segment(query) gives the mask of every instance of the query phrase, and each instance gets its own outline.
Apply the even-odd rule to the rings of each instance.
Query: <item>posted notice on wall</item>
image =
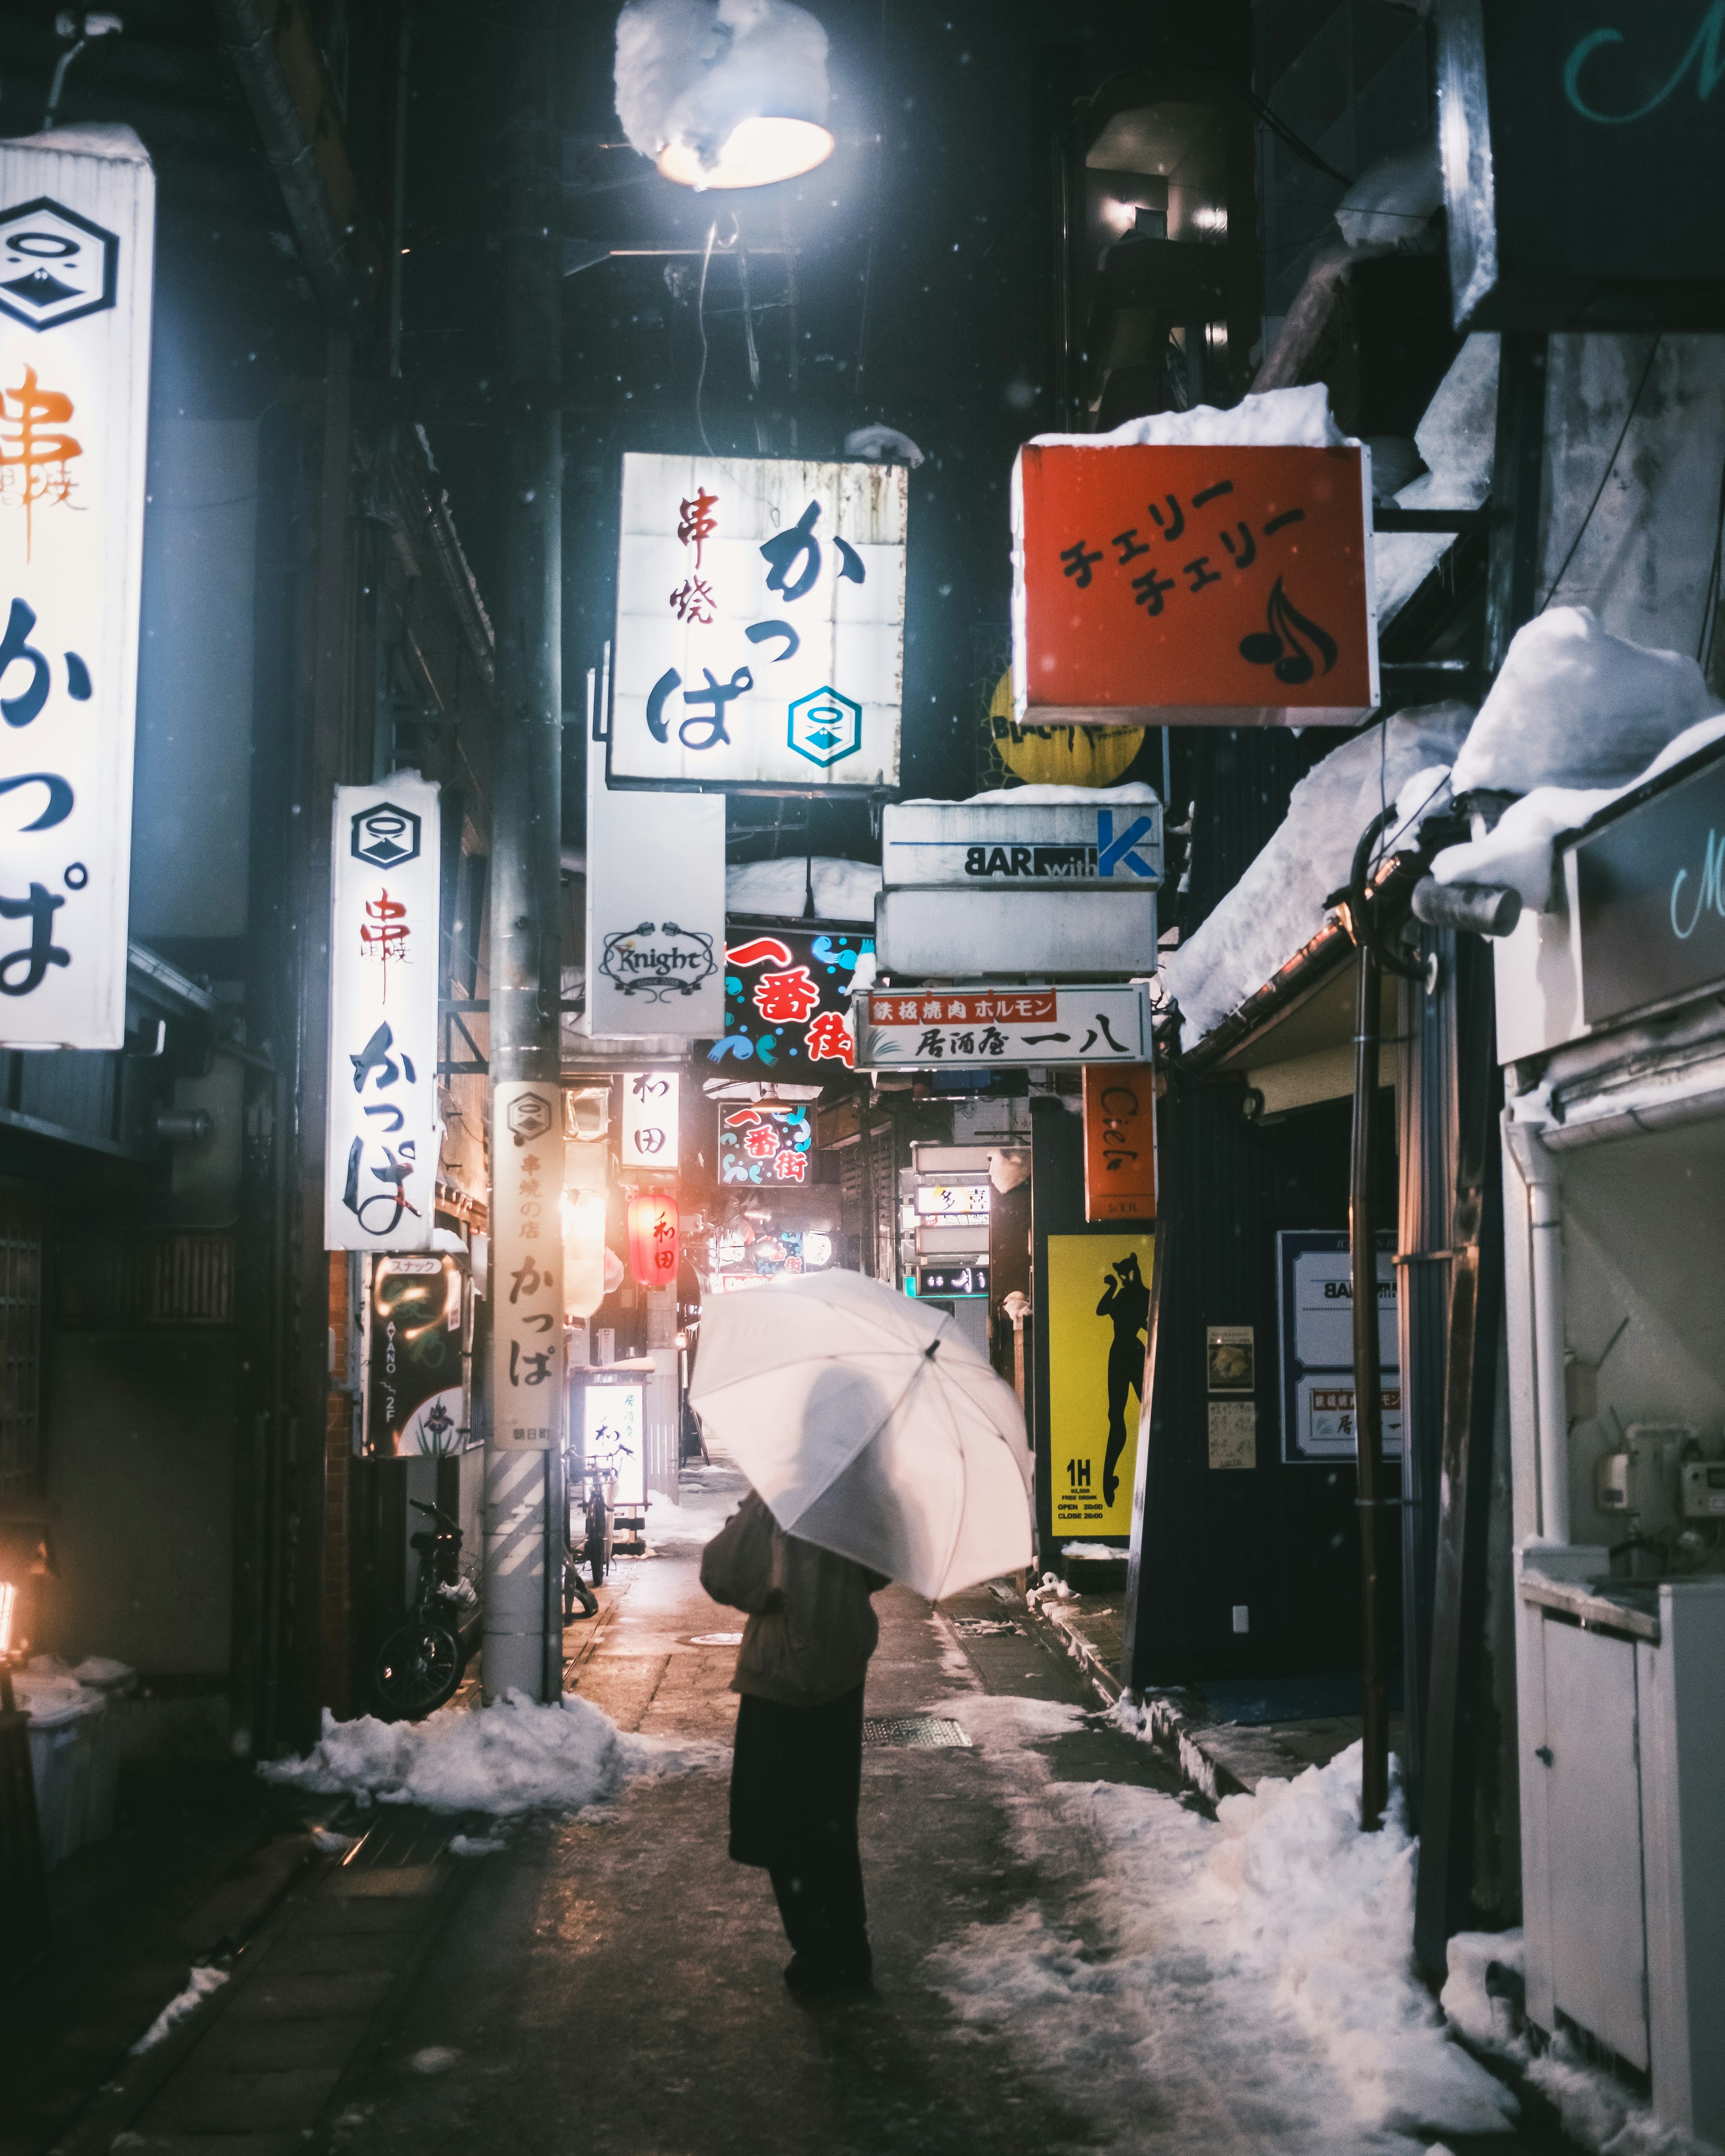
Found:
[[[135,717],[151,341],[155,182],[146,151],[130,127],[105,125],[0,143],[0,1045],[117,1050],[124,1041]]]
[[[1279,1232],[1277,1247],[1283,1460],[1290,1463],[1350,1460],[1357,1456],[1356,1394],[1353,1358],[1353,1290],[1348,1238],[1345,1229]],[[1399,1384],[1397,1294],[1392,1234],[1384,1230],[1378,1237],[1377,1287],[1383,1448],[1385,1457],[1399,1455],[1402,1438],[1402,1409]]]

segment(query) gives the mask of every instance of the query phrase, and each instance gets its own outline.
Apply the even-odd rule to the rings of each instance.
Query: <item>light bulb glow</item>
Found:
[[[0,1656],[6,1656],[11,1650],[18,1589],[14,1582],[0,1580]]]
[[[835,138],[827,128],[805,120],[762,116],[743,120],[726,139],[716,164],[704,167],[696,147],[684,141],[672,141],[660,153],[656,167],[663,177],[696,190],[754,187],[797,177],[815,168],[833,153]]]

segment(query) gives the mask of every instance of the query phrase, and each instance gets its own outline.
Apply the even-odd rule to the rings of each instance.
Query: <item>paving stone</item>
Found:
[[[204,2039],[197,2053],[197,2070],[225,2073],[280,2072],[295,2069],[341,2067],[356,2053],[367,2030],[368,2016],[357,2015],[315,2019],[252,2020],[223,2016]]]
[[[298,2068],[281,2071],[220,2073],[201,2071],[193,2066],[177,2073],[145,2113],[143,2131],[166,2130],[198,2135],[295,2131],[311,2128],[340,2077],[340,2068]]]
[[[368,2012],[380,2003],[395,1979],[389,1970],[325,1974],[289,1973],[276,1978],[266,1964],[238,1993],[227,2011],[230,2016],[246,2020],[270,2018],[311,2020]]]

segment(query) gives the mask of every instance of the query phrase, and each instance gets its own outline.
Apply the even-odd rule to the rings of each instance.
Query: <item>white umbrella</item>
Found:
[[[1018,1399],[960,1334],[952,1317],[855,1272],[839,1270],[781,1279],[755,1292],[730,1296],[704,1311],[691,1396],[707,1430],[735,1460],[786,1531],[886,1573],[932,1599],[1030,1562],[1029,1459]]]

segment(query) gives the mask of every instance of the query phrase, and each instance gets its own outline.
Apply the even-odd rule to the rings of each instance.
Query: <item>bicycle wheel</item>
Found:
[[[445,1703],[454,1692],[462,1676],[463,1659],[458,1635],[441,1624],[413,1618],[389,1633],[378,1650],[373,1669],[373,1694],[382,1718],[418,1720]]]

